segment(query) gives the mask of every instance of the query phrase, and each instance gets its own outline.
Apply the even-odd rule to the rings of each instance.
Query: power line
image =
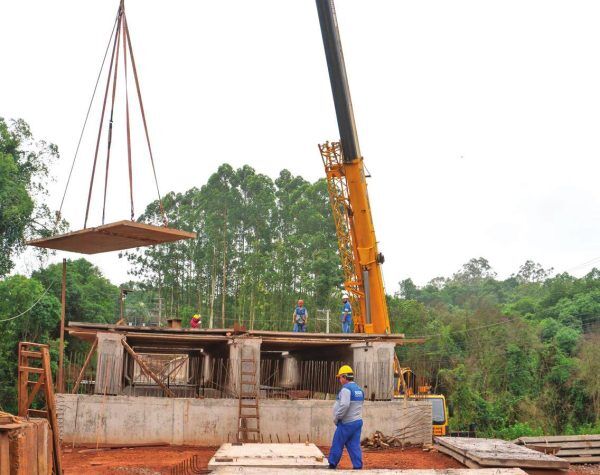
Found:
[[[42,294],[29,308],[15,316],[0,320],[0,323],[10,321],[18,318],[24,315],[33,309],[42,299],[48,292],[53,285],[55,281],[52,281]]]

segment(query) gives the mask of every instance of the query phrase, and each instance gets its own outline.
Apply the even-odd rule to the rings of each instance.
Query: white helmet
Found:
[[[349,297],[347,293],[344,293],[342,296],[342,300],[346,300],[350,298]]]

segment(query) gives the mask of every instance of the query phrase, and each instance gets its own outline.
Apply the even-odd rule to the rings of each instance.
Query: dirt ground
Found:
[[[172,467],[179,463],[195,455],[199,457],[203,468],[207,467],[208,462],[216,450],[216,447],[154,447],[123,449],[114,449],[95,452],[89,452],[82,448],[75,448],[65,447],[63,454],[63,462],[66,475],[88,474],[92,475],[103,474],[126,475],[150,475],[169,474]],[[437,469],[450,468],[464,468],[461,464],[450,457],[433,450],[427,452],[419,448],[413,448],[402,450],[398,448],[394,449],[363,451],[364,468],[414,469],[425,468]],[[600,466],[573,466],[569,472],[556,472],[562,475],[583,475],[600,474]],[[349,458],[345,452],[339,468],[352,468]],[[324,454],[328,453],[329,447],[320,447]]]

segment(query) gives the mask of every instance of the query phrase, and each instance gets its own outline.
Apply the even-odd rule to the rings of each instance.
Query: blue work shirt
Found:
[[[352,308],[350,302],[346,302],[343,304],[342,315],[342,322],[350,322],[352,318]]]
[[[333,415],[334,423],[337,424],[338,422],[347,423],[363,419],[362,418],[362,410],[364,399],[364,392],[362,388],[354,382],[352,381],[345,384],[338,393],[334,407]]]
[[[305,323],[306,319],[306,316],[307,312],[305,307],[303,307],[297,306],[295,310],[295,319],[296,323]]]

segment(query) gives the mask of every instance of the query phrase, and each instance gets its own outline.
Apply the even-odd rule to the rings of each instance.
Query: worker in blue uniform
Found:
[[[350,333],[352,325],[352,308],[347,294],[342,295],[343,304],[341,317],[342,327],[342,333]]]
[[[364,401],[364,390],[354,382],[354,374],[352,368],[347,365],[343,365],[339,370],[336,376],[342,387],[338,394],[334,407],[333,416],[333,420],[336,427],[328,459],[330,469],[335,469],[340,461],[344,447],[345,446],[349,454],[354,469],[362,469],[361,432],[363,424],[362,415],[362,409]]]
[[[299,299],[293,315],[293,332],[306,332],[306,327],[308,319],[308,313],[306,307],[304,307],[304,303],[302,299]]]

